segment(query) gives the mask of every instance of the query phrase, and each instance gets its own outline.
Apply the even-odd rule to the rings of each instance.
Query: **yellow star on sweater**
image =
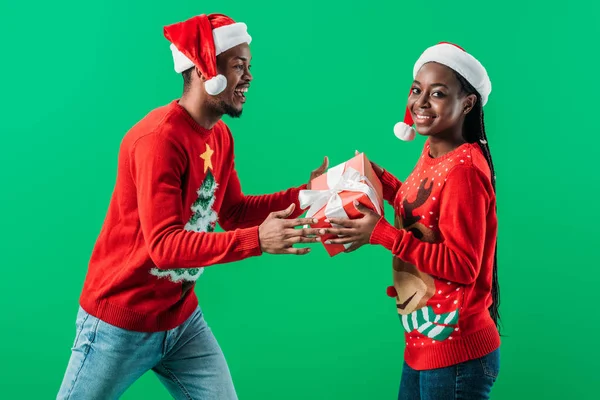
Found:
[[[204,171],[206,174],[207,169],[210,168],[212,169],[213,167],[211,158],[214,152],[207,143],[206,146],[206,151],[202,154],[200,156],[204,161]]]

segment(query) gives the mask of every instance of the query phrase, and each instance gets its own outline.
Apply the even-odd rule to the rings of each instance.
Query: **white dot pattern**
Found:
[[[445,217],[440,212],[440,203],[445,201],[444,194],[444,186],[448,184],[448,176],[457,165],[473,165],[473,160],[479,153],[472,152],[463,147],[437,159],[433,159],[428,155],[429,147],[427,144],[413,171],[406,179],[400,191],[401,204],[396,204],[396,210],[401,213],[405,221],[408,217],[417,218],[420,229],[430,229],[435,238],[439,233],[439,219]],[[450,280],[436,281],[436,289],[432,298],[428,304],[432,307],[429,312],[433,318],[451,313],[462,307],[462,286],[455,283]],[[406,335],[406,345],[426,349],[429,345],[434,345],[440,341],[422,334],[415,327],[410,336]],[[442,343],[460,339],[457,321],[450,334]],[[423,190],[427,196],[423,203]]]

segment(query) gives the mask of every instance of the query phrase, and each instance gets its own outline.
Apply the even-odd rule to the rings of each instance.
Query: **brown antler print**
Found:
[[[417,238],[421,239],[424,234],[420,231],[412,226],[422,219],[418,215],[414,215],[414,210],[422,205],[426,202],[430,195],[432,191],[433,187],[433,182],[430,182],[429,186],[426,187],[429,178],[425,178],[420,184],[418,188],[416,200],[410,203],[405,197],[402,204],[406,214],[406,216],[404,219],[404,225],[407,230],[412,232],[415,236]]]
[[[422,272],[414,265],[404,261],[398,257],[393,257],[393,273],[394,287],[397,294],[396,299],[398,313],[401,315],[408,315],[415,311],[425,306],[435,293],[435,282],[432,276]],[[416,215],[415,210],[426,203],[433,191],[434,185],[434,181],[425,178],[420,184],[417,190],[416,197],[413,202],[409,202],[406,198],[402,200],[402,206],[403,210],[396,209],[396,215],[394,226],[398,229],[405,229],[411,232],[418,239],[430,243],[434,243],[438,240],[435,232],[423,224],[421,215]]]

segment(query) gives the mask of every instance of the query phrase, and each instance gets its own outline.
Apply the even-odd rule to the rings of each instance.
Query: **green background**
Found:
[[[458,43],[485,63],[494,87],[486,110],[486,126],[497,172],[500,226],[499,261],[504,329],[501,372],[492,399],[595,399],[599,353],[597,343],[598,222],[597,120],[600,101],[596,79],[599,5],[570,0],[550,7],[547,2],[387,2],[306,1],[290,3],[259,1],[163,2],[105,0],[94,2],[3,1],[0,11],[1,69],[0,175],[1,179],[0,302],[1,397],[8,399],[50,399],[56,396],[74,339],[77,303],[91,250],[102,223],[114,183],[118,148],[123,134],[150,110],[180,95],[182,80],[173,70],[171,55],[161,27],[199,13],[222,12],[247,23],[252,37],[254,81],[242,119],[227,120],[236,138],[237,164],[244,190],[250,194],[271,192],[302,183],[327,154],[333,165],[347,160],[356,148],[403,179],[417,160],[423,140],[403,144],[393,136],[392,126],[402,118],[414,61],[425,48],[442,40]],[[381,247],[368,247],[330,259],[318,245],[308,257],[265,256],[209,269],[196,286],[205,315],[226,354],[241,400],[395,399],[400,379],[404,341],[395,308],[384,292],[391,279],[391,255]],[[127,391],[123,399],[160,399],[170,397],[152,374],[147,374]]]

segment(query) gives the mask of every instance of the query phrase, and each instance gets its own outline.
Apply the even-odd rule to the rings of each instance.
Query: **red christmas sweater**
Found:
[[[500,346],[500,336],[487,308],[492,304],[491,292],[493,265],[497,231],[496,200],[490,177],[490,170],[478,144],[464,144],[441,157],[431,158],[428,141],[416,166],[403,184],[386,171],[381,178],[385,188],[384,196],[395,208],[395,222],[393,226],[384,219],[379,220],[371,236],[371,243],[381,245],[393,252],[393,288],[388,289],[396,299],[396,305],[406,338],[405,360],[411,368],[421,370],[445,367],[486,355]]]
[[[192,314],[198,303],[193,287],[204,267],[237,261],[261,254],[258,227],[270,212],[287,208],[292,203],[297,203],[294,217],[302,213],[297,200],[299,192],[304,186],[269,195],[249,196],[243,195],[234,164],[233,138],[226,124],[220,120],[211,130],[204,129],[175,101],[151,111],[126,134],[120,148],[116,183],[104,223],[92,253],[80,301],[81,306],[89,313],[106,322],[125,329],[150,332],[168,330],[180,325]],[[217,221],[225,232],[213,232]]]

